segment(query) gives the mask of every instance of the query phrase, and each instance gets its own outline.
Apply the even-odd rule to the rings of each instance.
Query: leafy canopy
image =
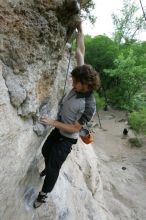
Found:
[[[128,108],[128,106],[132,107],[133,102],[133,98],[135,94],[142,90],[145,84],[146,80],[146,69],[145,67],[144,69],[142,65],[136,65],[137,61],[137,59],[133,52],[132,48],[126,57],[122,54],[121,53],[115,61],[114,62],[114,66],[116,66],[112,69],[105,69],[104,72],[109,76],[113,78],[112,85],[110,89],[110,93],[112,94],[112,98],[111,102],[116,105],[119,106],[123,106],[124,108]]]
[[[139,8],[138,7],[132,0],[124,0],[123,7],[118,14],[112,13],[113,23],[115,27],[115,32],[113,33],[114,39],[118,44],[119,46],[121,43],[125,43],[129,41],[130,41],[135,38],[138,32],[143,30],[144,28],[145,30],[145,24],[144,17],[142,16],[138,16],[137,13]]]
[[[85,62],[91,64],[95,69],[101,73],[102,72],[104,68],[110,68],[113,66],[113,62],[116,57],[118,53],[118,48],[116,44],[108,37],[103,35],[100,35],[92,38],[91,36],[86,35],[85,38],[85,46],[86,50],[85,57]]]

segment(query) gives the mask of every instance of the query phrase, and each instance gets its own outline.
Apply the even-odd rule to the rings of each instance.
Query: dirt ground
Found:
[[[99,113],[101,125],[100,129],[98,117],[96,115],[95,120],[99,125],[95,126],[94,133],[95,140],[93,146],[96,153],[100,161],[101,166],[100,171],[103,184],[105,202],[109,211],[113,214],[113,219],[120,220],[146,220],[146,137],[142,136],[137,136],[142,142],[142,147],[139,148],[131,145],[128,139],[135,137],[136,134],[131,130],[129,128],[126,115],[124,112],[111,109],[107,111],[100,111]],[[123,135],[123,129],[125,128],[129,129],[127,137]]]

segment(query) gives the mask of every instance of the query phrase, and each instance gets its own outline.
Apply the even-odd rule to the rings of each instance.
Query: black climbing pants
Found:
[[[51,192],[58,178],[60,169],[63,163],[66,159],[68,155],[71,151],[72,147],[72,145],[77,143],[77,139],[74,139],[68,138],[60,134],[59,130],[55,128],[50,134],[46,140],[42,148],[42,153],[44,157],[45,161],[46,175],[44,181],[43,187],[42,188],[42,192],[46,193]]]

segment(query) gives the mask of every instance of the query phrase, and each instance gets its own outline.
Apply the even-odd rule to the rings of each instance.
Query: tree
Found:
[[[112,41],[109,37],[102,35],[97,36],[93,38],[90,36],[86,35],[85,38],[85,46],[86,50],[85,57],[85,62],[92,65],[100,74],[101,81],[103,90],[103,94],[106,98],[105,90],[109,87],[111,78],[106,75],[105,77],[105,73],[102,71],[106,68],[112,68],[114,64],[114,60],[117,58],[118,52],[118,48],[116,43]]]
[[[112,97],[111,102],[119,107],[124,107],[122,108],[130,109],[132,106],[133,99],[135,94],[143,90],[144,83],[146,82],[146,69],[145,67],[144,69],[142,65],[136,65],[137,59],[135,55],[133,54],[133,50],[131,49],[128,54],[126,58],[125,58],[123,54],[120,54],[116,60],[114,62],[115,68],[113,69],[106,69],[104,70],[105,74],[106,74],[112,78],[113,78],[111,87],[109,92],[109,96]]]
[[[139,31],[144,29],[144,17],[140,16],[138,17],[136,14],[138,10],[138,8],[136,4],[133,1],[129,0],[124,0],[124,2],[122,10],[120,10],[121,14],[114,14],[112,15],[114,26],[115,24],[115,31],[113,35],[114,37],[115,42],[119,43],[117,44],[119,45],[124,42],[126,42],[125,43],[134,39]]]
[[[124,54],[125,59],[129,54],[129,52],[132,48],[133,52],[133,55],[136,56],[136,65],[142,65],[145,69],[146,65],[146,61],[145,63],[146,57],[146,41],[142,42],[138,42],[134,40],[132,40],[130,41],[125,43],[120,46],[120,53]]]
[[[85,57],[85,62],[91,64],[95,69],[101,73],[103,72],[103,69],[108,68],[112,68],[113,64],[113,62],[117,56],[118,52],[118,50],[117,46],[109,37],[102,35],[97,36],[92,38],[91,36],[87,35],[85,37],[85,46],[86,50]]]
[[[145,67],[146,69],[146,41],[144,42],[138,43],[134,43],[132,46],[133,52],[134,54],[137,58],[137,65],[142,65],[144,69]]]
[[[89,0],[85,1],[81,0],[80,2],[81,8],[82,9],[81,12],[81,17],[84,19],[89,19],[89,21],[93,24],[95,23],[96,19],[96,17],[91,13],[95,6],[95,3],[93,3],[93,0]]]

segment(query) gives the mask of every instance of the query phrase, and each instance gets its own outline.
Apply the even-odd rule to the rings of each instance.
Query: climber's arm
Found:
[[[85,47],[84,44],[84,36],[82,26],[81,22],[77,28],[78,32],[77,31],[76,44],[76,56],[77,66],[80,66],[84,64]]]
[[[50,125],[59,129],[66,131],[70,133],[78,132],[82,127],[82,125],[77,122],[73,124],[66,124],[50,118],[46,117],[42,117],[40,122],[45,125]]]

